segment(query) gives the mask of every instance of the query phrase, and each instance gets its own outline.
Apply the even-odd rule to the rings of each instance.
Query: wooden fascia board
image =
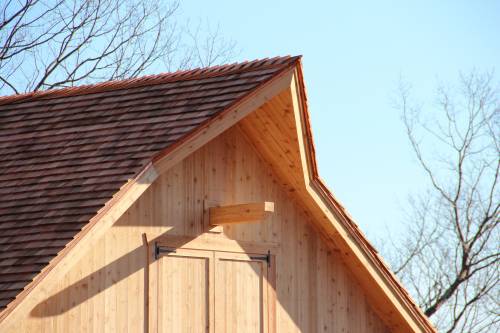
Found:
[[[105,206],[45,268],[0,314],[0,332],[7,331],[8,327],[18,321],[47,296],[56,284],[69,270],[92,246],[132,205],[149,187],[159,175],[165,172],[214,138],[219,135],[278,94],[289,87],[295,71],[296,63],[292,63],[289,67],[285,68],[279,73],[258,87],[236,103],[189,134],[182,140],[174,144],[154,157],[152,163],[148,164],[136,178],[128,182]]]
[[[385,264],[357,227],[351,218],[329,191],[318,176],[310,127],[301,69],[299,64],[290,87],[298,134],[299,146],[304,174],[304,182],[306,189],[314,203],[317,215],[322,216],[322,221],[327,221],[326,226],[329,230],[329,235],[337,245],[342,246],[356,257],[356,261],[360,263],[362,268],[383,292],[392,305],[394,311],[400,313],[405,325],[415,332],[437,332],[427,318],[415,304],[409,295]],[[406,328],[396,325],[401,332],[405,332]]]

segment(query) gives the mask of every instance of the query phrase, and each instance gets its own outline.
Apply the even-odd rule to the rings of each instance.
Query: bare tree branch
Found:
[[[429,179],[430,190],[422,196],[415,196],[410,203],[411,211],[409,215],[407,237],[397,242],[393,264],[394,271],[408,285],[427,315],[432,317],[438,328],[445,332],[487,332],[500,330],[498,317],[499,309],[498,302],[500,279],[499,269],[500,255],[498,248],[500,241],[499,221],[500,193],[498,188],[500,161],[500,88],[493,83],[493,73],[460,75],[459,89],[454,91],[439,86],[437,108],[431,108],[432,120],[423,119],[426,114],[424,107],[410,101],[410,90],[408,85],[400,84],[398,104],[410,143],[418,162]]]
[[[146,73],[212,65],[228,60],[234,56],[235,43],[221,37],[219,27],[213,31],[208,23],[202,28],[200,23],[193,34],[189,27],[180,30],[176,21],[176,15],[179,5],[177,1],[149,0],[63,0],[47,1],[33,0],[15,1],[9,0],[0,4],[0,93],[4,94],[49,89],[99,81],[135,77]]]

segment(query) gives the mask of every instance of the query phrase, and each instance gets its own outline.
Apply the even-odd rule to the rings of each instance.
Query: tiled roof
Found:
[[[133,178],[161,151],[178,141],[282,71],[295,64],[297,57],[282,57],[223,66],[158,75],[108,83],[4,97],[0,98],[0,312],[4,309],[97,213],[129,179]]]

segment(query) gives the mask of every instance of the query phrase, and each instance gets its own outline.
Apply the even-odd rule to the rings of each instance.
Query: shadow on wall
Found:
[[[353,276],[347,270],[329,244],[321,242],[317,230],[309,223],[305,223],[308,219],[293,199],[292,194],[285,192],[267,164],[257,164],[258,156],[251,153],[251,147],[238,150],[236,144],[244,147],[244,137],[237,129],[211,144],[214,149],[206,147],[200,152],[206,155],[189,158],[156,182],[162,191],[149,190],[143,196],[157,195],[156,199],[135,202],[143,209],[137,209],[132,220],[120,219],[113,227],[135,227],[140,238],[139,230],[172,221],[171,229],[162,235],[191,235],[193,239],[203,231],[203,200],[215,193],[227,192],[227,201],[272,201],[279,203],[276,213],[277,226],[269,227],[269,234],[277,232],[281,246],[277,261],[277,302],[280,324],[285,322],[290,331],[315,332],[387,332],[366,304],[362,293]],[[148,289],[148,267],[149,249],[138,241],[127,253],[41,302],[32,310],[31,315],[38,318],[55,317],[64,314],[134,274],[144,275],[144,289]],[[248,230],[235,228],[229,235],[234,239],[245,239],[239,236]],[[144,332],[148,331],[148,307],[144,306]],[[220,170],[214,167],[219,161],[228,168]],[[237,186],[248,190],[233,195]],[[213,170],[202,177],[197,170]],[[244,173],[235,171],[238,165],[245,166]],[[151,209],[152,204],[158,205],[158,213]],[[248,174],[256,174],[250,180],[244,177]],[[147,293],[143,293],[145,298],[141,303],[147,304]],[[216,199],[226,198],[226,194],[220,194]],[[173,188],[181,188],[180,193],[174,192]],[[245,156],[239,155],[240,150],[246,152]],[[255,180],[259,177],[266,186]],[[190,202],[189,206],[183,207],[184,202]],[[152,244],[156,239],[149,239]],[[188,182],[192,176],[194,181]]]
[[[117,259],[58,292],[35,306],[31,312],[31,316],[41,318],[58,316],[63,314],[78,306],[135,273],[139,271],[143,271],[144,277],[144,304],[148,304],[149,276],[149,265],[153,259],[151,256],[152,247],[157,239],[171,234],[175,234],[174,229],[170,229],[169,231],[152,240],[147,240],[143,234],[143,244]],[[144,306],[143,318],[150,318],[148,306]],[[144,331],[149,332],[149,319],[144,320]],[[180,247],[184,244],[196,238],[198,236],[188,236]],[[260,275],[260,272],[256,266],[250,264],[256,275]]]
[[[54,317],[64,314],[104,291],[137,272],[144,275],[144,291],[149,289],[149,277],[150,247],[158,238],[169,235],[179,235],[179,229],[173,228],[156,238],[147,241],[143,238],[143,244],[137,247],[103,267],[91,273],[36,305],[31,312],[31,316],[39,318]],[[299,295],[295,292],[291,295],[281,298],[276,289],[277,302],[287,314],[287,318],[291,320],[297,329],[304,332],[317,331],[316,320],[308,321],[300,320],[300,311],[297,311],[297,299]],[[347,325],[350,312],[347,297],[344,293],[339,290],[337,295],[331,301],[343,299],[338,305],[323,305],[328,307],[322,310],[329,316],[334,316],[338,319],[345,317],[342,325]],[[306,228],[303,235],[304,239],[300,240],[293,238],[282,240],[286,243],[299,245],[303,241],[310,244],[306,247],[307,251],[304,255],[303,262],[308,262],[308,258],[314,261],[318,254],[317,243],[311,239],[317,234],[310,228]],[[332,287],[343,287],[350,283],[342,277],[339,281],[331,279],[332,286],[320,292],[318,284],[315,280],[315,274],[312,274],[313,280],[305,288],[310,290],[305,292],[312,296],[319,291],[320,294],[333,292]],[[144,333],[149,331],[149,308],[144,305]],[[318,305],[314,300],[307,310],[312,315]],[[293,279],[290,275],[281,275],[282,283],[287,283],[282,279]],[[143,304],[148,304],[148,293],[144,292]],[[197,236],[186,237],[185,243],[194,240]],[[332,260],[332,253],[328,252],[327,256]],[[302,290],[297,284],[295,290]],[[319,269],[315,265],[309,268]],[[354,291],[350,287],[349,294]],[[340,269],[338,265],[334,270]],[[285,250],[282,246],[281,250]]]
[[[30,313],[31,316],[41,318],[58,316],[63,314],[78,306],[135,273],[139,271],[143,271],[144,277],[144,291],[149,290],[149,278],[150,248],[156,240],[148,241],[143,234],[143,245],[137,247],[131,251],[58,292],[35,306]],[[149,318],[148,307],[144,305],[144,333],[149,331],[147,318]],[[148,293],[143,291],[144,299],[144,304],[148,304]],[[174,228],[158,237],[173,233]],[[185,240],[187,242],[197,237],[194,236]],[[119,220],[116,225],[121,224]]]
[[[31,315],[35,317],[44,317],[61,315],[107,289],[111,286],[125,279],[130,275],[140,270],[145,270],[147,261],[147,246],[141,246],[94,272],[67,287],[48,298],[44,302],[40,303],[31,311]],[[123,267],[129,267],[126,271]]]
[[[46,317],[57,316],[65,313],[104,291],[108,288],[125,279],[129,276],[141,270],[144,270],[144,276],[145,290],[148,290],[148,266],[152,258],[150,256],[151,251],[150,248],[154,244],[156,239],[149,241],[149,246],[144,236],[143,239],[143,245],[138,247],[110,263],[58,292],[35,306],[30,314],[35,317]],[[185,244],[196,238],[197,236],[186,237]],[[157,239],[173,233],[172,230],[158,237]],[[127,270],[122,269],[127,266]],[[255,274],[260,274],[257,270]]]

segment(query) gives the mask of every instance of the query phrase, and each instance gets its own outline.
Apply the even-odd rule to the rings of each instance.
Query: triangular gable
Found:
[[[357,277],[380,316],[394,332],[436,332],[432,326],[392,274],[342,207],[320,180],[318,176],[308,117],[307,107],[300,63],[292,61],[276,75],[231,106],[196,128],[183,138],[157,154],[136,177],[121,188],[98,214],[92,218],[88,224],[35,279],[0,316],[0,331],[5,322],[21,318],[23,312],[43,300],[43,290],[49,290],[58,278],[64,275],[92,244],[97,239],[104,234],[123,213],[131,206],[162,172],[167,170],[218,135],[239,122],[257,149],[285,182],[284,186],[295,192],[308,209],[320,228],[335,247],[340,250],[345,262]],[[265,111],[268,101],[279,104],[285,114],[278,115]],[[261,131],[268,131],[267,136]]]

